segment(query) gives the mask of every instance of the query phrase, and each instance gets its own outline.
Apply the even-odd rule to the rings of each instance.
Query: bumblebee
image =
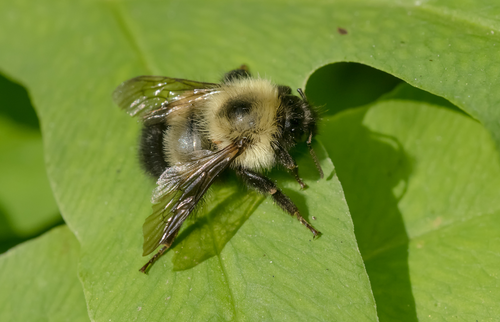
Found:
[[[311,155],[322,178],[323,173],[311,145],[313,137],[317,130],[317,114],[308,102],[302,90],[298,89],[299,97],[293,95],[290,87],[274,84],[269,80],[252,77],[244,65],[225,74],[220,84],[157,76],[140,76],[124,82],[113,93],[114,102],[129,114],[140,119],[143,125],[139,154],[142,165],[146,172],[158,181],[152,196],[153,212],[145,221],[143,228],[144,239],[143,256],[149,255],[162,245],[161,249],[139,270],[144,273],[173,243],[183,223],[201,201],[205,193],[220,174],[228,169],[234,171],[248,187],[271,197],[284,211],[295,217],[317,237],[322,234],[303,218],[295,204],[268,178],[263,175],[263,171],[280,164],[290,171],[303,189],[305,185],[298,175],[298,167],[288,151],[299,142],[306,140]]]

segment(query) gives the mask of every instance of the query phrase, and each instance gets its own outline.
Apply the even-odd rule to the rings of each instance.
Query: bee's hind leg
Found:
[[[298,220],[312,232],[315,238],[320,236],[321,232],[317,231],[311,224],[307,222],[305,218],[302,217],[296,205],[268,178],[252,171],[243,169],[236,170],[237,174],[241,177],[248,186],[258,191],[263,194],[270,194],[274,201],[286,212],[293,216],[296,216]]]

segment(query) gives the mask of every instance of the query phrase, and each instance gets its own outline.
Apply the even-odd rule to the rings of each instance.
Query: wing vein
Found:
[[[184,221],[191,214],[219,174],[227,168],[231,163],[243,150],[243,146],[238,146],[233,144],[219,151],[207,151],[199,158],[187,163],[173,166],[169,168],[162,174],[158,180],[156,189],[154,190],[152,199],[153,205],[153,214],[147,218],[143,226],[144,238],[144,255],[147,255],[155,250],[160,244],[170,246]]]

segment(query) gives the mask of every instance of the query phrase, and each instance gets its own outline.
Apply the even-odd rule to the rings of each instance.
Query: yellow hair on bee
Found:
[[[276,116],[281,106],[277,88],[270,80],[246,78],[235,80],[227,84],[222,85],[220,91],[211,98],[204,109],[203,127],[213,144],[217,146],[219,150],[244,137],[247,138],[248,145],[243,153],[234,160],[232,167],[244,166],[249,169],[256,170],[269,169],[275,165],[275,154],[271,144],[280,127],[276,123]],[[243,113],[230,117],[233,108],[238,108],[238,104],[250,107]]]

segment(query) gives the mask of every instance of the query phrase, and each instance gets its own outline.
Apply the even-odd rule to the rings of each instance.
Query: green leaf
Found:
[[[10,30],[0,35],[0,69],[26,85],[39,113],[46,147],[48,171],[62,213],[82,244],[80,276],[84,284],[90,316],[98,321],[139,319],[225,320],[376,320],[374,304],[363,263],[360,258],[342,191],[330,164],[328,180],[315,182],[317,178],[303,170],[313,166],[310,161],[299,161],[310,189],[299,191],[294,182],[275,172],[273,176],[309,218],[316,217],[315,225],[325,234],[319,240],[308,242],[309,232],[292,218],[288,218],[266,200],[259,203],[257,196],[248,195],[243,207],[235,210],[230,218],[216,214],[236,207],[222,196],[239,196],[235,185],[220,186],[192,226],[186,227],[176,244],[145,277],[134,271],[141,266],[141,223],[149,213],[149,194],[154,185],[146,179],[137,164],[135,152],[139,126],[111,104],[111,92],[122,80],[142,74],[155,74],[214,82],[226,71],[245,63],[256,73],[296,88],[304,85],[308,76],[320,66],[339,61],[359,62],[389,73],[417,87],[445,98],[481,122],[500,147],[499,101],[497,52],[498,28],[494,2],[439,1],[427,2],[358,1],[324,2],[247,1],[241,2],[217,1],[178,1],[76,2],[19,0],[0,3],[0,30]],[[395,293],[383,295],[383,277],[376,279],[374,262],[366,261],[380,317],[386,320],[393,316],[428,317],[429,302],[422,301],[419,285],[410,276],[414,258],[400,250],[396,264],[407,268],[407,276],[395,276]],[[393,229],[383,227],[376,231],[389,240],[403,240],[402,246],[411,245],[410,239],[421,235],[407,235],[405,222],[396,216]],[[358,243],[366,259],[365,246],[372,237],[374,245],[380,245],[379,236],[357,224]],[[323,137],[322,164],[328,168],[333,137]],[[410,162],[401,169],[395,164],[384,165],[400,171],[396,175],[409,177],[416,165]],[[375,180],[378,176],[366,166],[367,180]],[[423,180],[415,189],[424,194],[427,181]],[[445,204],[451,199],[442,192],[437,200]],[[350,209],[362,208],[365,200],[359,204],[349,202]],[[405,186],[396,185],[394,194],[403,193]],[[456,305],[457,314],[472,306]],[[211,240],[200,246],[198,236]],[[476,143],[486,139],[470,136]],[[383,93],[377,89],[371,100]],[[295,154],[308,154],[299,148]],[[389,215],[395,205],[388,204]],[[423,131],[428,124],[418,123]],[[438,302],[432,309],[440,312]]]
[[[110,95],[115,86],[127,77],[151,71],[141,68],[140,61],[145,58],[132,49],[142,45],[129,43],[131,35],[124,32],[128,12],[115,3],[108,7],[85,3],[76,8],[80,15],[74,17],[59,15],[55,21],[51,13],[69,10],[68,4],[57,3],[48,11],[35,7],[30,10],[41,15],[35,19],[48,23],[30,47],[50,39],[64,41],[64,46],[42,46],[47,52],[46,60],[26,82],[33,92],[34,101],[40,112],[42,128],[47,144],[48,168],[64,218],[82,242],[82,256],[80,271],[91,318],[97,320],[126,320],[132,317],[142,320],[177,318],[182,320],[235,319],[283,319],[302,320],[307,317],[341,319],[353,316],[360,321],[376,320],[374,304],[368,280],[354,237],[353,228],[339,182],[334,176],[315,184],[317,177],[303,173],[311,188],[299,194],[297,183],[286,190],[309,218],[312,213],[318,220],[317,226],[325,235],[317,241],[311,242],[311,233],[268,201],[253,210],[257,201],[247,200],[248,206],[236,209],[229,218],[221,218],[222,226],[211,222],[208,231],[212,236],[213,250],[193,252],[198,241],[180,236],[178,243],[152,270],[149,276],[141,275],[138,270],[145,260],[141,258],[141,225],[150,210],[149,195],[153,186],[139,168],[136,158],[138,124],[111,104]],[[226,70],[229,64],[221,58],[205,72],[216,81],[214,70]],[[193,236],[206,234],[202,219],[195,222]],[[190,77],[199,68],[193,64],[175,76]],[[333,172],[327,155],[323,152],[323,165],[328,174]],[[228,208],[221,201],[213,200],[214,210]],[[201,263],[191,268],[182,262],[187,256],[190,263]],[[218,235],[221,226],[229,231],[225,234]],[[226,226],[234,217],[238,219],[233,226]],[[217,215],[207,211],[205,219]],[[232,185],[229,192],[237,193],[236,186]],[[179,56],[177,66],[186,61]],[[55,56],[66,58],[56,63]],[[282,186],[291,186],[293,182],[287,181]],[[83,49],[81,40],[89,42]],[[309,159],[309,167],[315,168]]]
[[[459,318],[467,320],[483,320],[494,319],[500,315],[499,303],[498,274],[500,247],[498,233],[500,226],[500,205],[498,195],[500,188],[500,169],[494,143],[482,126],[467,117],[450,110],[428,104],[390,98],[370,107],[355,109],[323,121],[323,136],[337,139],[325,141],[326,149],[330,152],[343,186],[353,219],[358,243],[369,275],[381,321],[408,321],[443,320]],[[421,91],[414,89],[411,97],[422,98]]]
[[[0,295],[0,321],[68,321],[77,322],[89,321],[85,301],[80,283],[77,276],[77,265],[79,254],[79,244],[69,229],[65,225],[53,229],[39,238],[27,242],[15,248],[0,256],[0,284],[2,288]]]
[[[8,223],[2,226],[2,230],[8,229],[10,233],[20,236],[28,236],[59,220],[57,208],[45,171],[43,159],[43,151],[41,135],[38,131],[27,128],[0,117],[0,176],[1,180],[0,189],[0,201],[3,219]]]
[[[2,118],[6,118],[17,124],[19,124],[34,130],[40,130],[39,123],[36,113],[32,105],[26,89],[1,75],[0,76],[0,94],[2,98],[0,102],[0,114]]]
[[[21,241],[41,233],[52,226],[61,222],[61,218],[51,190],[44,165],[42,139],[35,113],[30,103],[26,91],[20,86],[0,76],[0,95],[3,99],[0,103],[0,252],[4,251]]]
[[[341,62],[339,63],[327,65],[315,71],[310,77],[307,82],[306,93],[309,101],[319,109],[321,116],[333,115],[341,111],[351,108],[369,104],[392,91],[397,86],[406,84],[399,79],[389,74],[362,64]]]

